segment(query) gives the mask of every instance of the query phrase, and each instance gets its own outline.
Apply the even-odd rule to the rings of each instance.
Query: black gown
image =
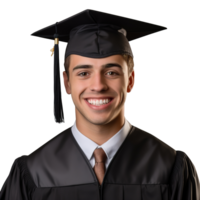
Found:
[[[106,171],[102,185],[99,186],[96,176],[87,158],[73,136],[71,131],[71,127],[62,132],[53,138],[29,155],[24,155],[15,159],[9,174],[1,189],[0,196],[0,200],[200,200],[200,186],[198,176],[195,167],[189,158],[184,152],[175,150],[154,136],[136,127],[132,126],[126,138],[113,158]]]

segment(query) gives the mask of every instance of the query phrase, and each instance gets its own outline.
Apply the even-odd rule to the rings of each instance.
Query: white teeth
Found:
[[[90,99],[88,100],[87,100],[90,104],[98,106],[109,103],[110,101],[110,99],[104,99],[96,100]]]

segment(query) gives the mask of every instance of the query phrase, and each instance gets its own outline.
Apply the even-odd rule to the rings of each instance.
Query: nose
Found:
[[[97,74],[96,72],[92,78],[91,83],[90,89],[91,87],[91,91],[95,91],[99,92],[102,91],[107,90],[108,86],[107,86],[105,78],[103,74],[100,73],[102,72],[97,72]]]

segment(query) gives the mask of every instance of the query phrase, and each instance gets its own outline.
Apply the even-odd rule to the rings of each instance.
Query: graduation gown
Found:
[[[136,127],[132,126],[127,136],[110,163],[106,171],[102,185],[100,187],[95,174],[87,158],[73,136],[71,131],[71,127],[62,132],[53,138],[29,155],[23,155],[15,160],[8,176],[2,187],[0,194],[0,200],[200,200],[200,188],[198,176],[195,167],[189,158],[184,152],[175,150],[154,136]]]

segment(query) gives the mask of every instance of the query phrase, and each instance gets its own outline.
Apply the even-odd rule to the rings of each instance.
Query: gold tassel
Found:
[[[52,52],[51,57],[54,53],[54,46],[50,51]]]
[[[59,43],[59,39],[57,38],[55,38],[54,43],[57,44]],[[54,53],[54,46],[50,51],[52,52],[51,57]]]

